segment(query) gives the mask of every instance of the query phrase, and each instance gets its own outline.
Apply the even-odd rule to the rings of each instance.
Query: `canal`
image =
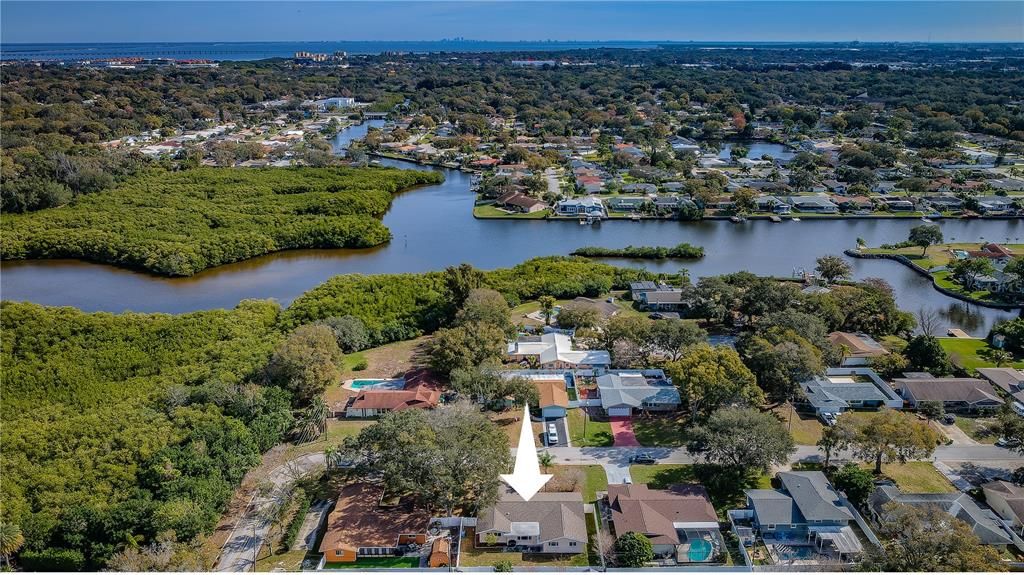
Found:
[[[853,247],[858,236],[871,245],[902,241],[918,220],[858,220],[785,222],[778,224],[762,221],[733,224],[727,221],[682,222],[668,221],[617,221],[584,227],[572,221],[477,220],[471,216],[474,197],[469,191],[469,174],[445,169],[446,182],[400,194],[383,220],[395,236],[389,244],[370,249],[297,250],[277,253],[209,270],[188,278],[164,278],[99,264],[67,260],[3,262],[0,278],[0,295],[7,300],[27,300],[49,305],[72,306],[89,311],[183,312],[215,308],[230,308],[245,298],[273,298],[285,304],[334,275],[350,273],[376,274],[429,271],[466,262],[483,269],[511,266],[536,256],[566,254],[581,246],[674,245],[683,242],[704,246],[707,256],[697,262],[608,260],[615,264],[672,272],[686,266],[693,278],[745,270],[759,274],[787,276],[802,268],[813,269],[815,258]],[[900,308],[914,312],[922,309],[937,314],[943,327],[957,327],[976,335],[984,335],[995,322],[1015,317],[1017,313],[983,308],[952,299],[933,290],[928,282],[895,262],[883,260],[850,260],[856,278],[883,277],[894,287]],[[947,241],[982,241],[1017,242],[1024,233],[1021,220],[948,220],[941,223]],[[366,124],[346,129],[334,141],[339,147],[365,134]],[[383,164],[415,169],[439,169],[385,159]]]

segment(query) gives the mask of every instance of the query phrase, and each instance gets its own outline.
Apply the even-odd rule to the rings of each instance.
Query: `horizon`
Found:
[[[237,2],[39,1],[10,0],[0,3],[3,44],[85,44],[140,43],[429,42],[459,41],[488,43],[515,42],[763,43],[923,43],[927,44],[1024,43],[1024,11],[1020,2],[1009,0],[962,1],[909,0],[886,2],[875,0],[810,2],[787,0],[754,0],[651,2],[504,1],[490,2],[433,1],[349,2]],[[335,34],[350,37],[333,40],[300,39],[309,36],[325,38]]]

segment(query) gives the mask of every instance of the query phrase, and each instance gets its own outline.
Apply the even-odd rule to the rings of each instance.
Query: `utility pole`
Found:
[[[257,537],[256,527],[255,522],[252,526],[253,534],[253,548],[254,546],[253,555],[252,570],[255,574],[256,570],[256,564],[258,556],[259,548],[260,546]]]

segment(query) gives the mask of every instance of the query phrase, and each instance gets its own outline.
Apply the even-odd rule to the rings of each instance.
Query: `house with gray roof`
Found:
[[[839,210],[838,206],[827,198],[822,196],[789,196],[783,199],[790,204],[794,210],[802,212],[813,213],[837,213]]]
[[[855,519],[838,492],[821,471],[803,471],[799,472],[781,472],[776,475],[781,487],[777,489],[756,489],[746,490],[747,506],[753,526],[757,529],[765,543],[775,546],[784,545],[788,547],[811,546],[820,554],[834,554],[843,559],[861,553],[864,548],[849,523]]]
[[[602,408],[611,416],[630,416],[636,411],[648,412],[653,411],[663,412],[676,410],[681,403],[681,398],[678,390],[662,370],[612,370],[596,378]]]
[[[1024,404],[1024,372],[1013,368],[1003,367],[996,367],[994,368],[979,368],[976,370],[981,377],[1002,390],[1012,397],[1014,401]]]
[[[829,368],[823,376],[816,376],[800,384],[806,402],[817,415],[841,413],[849,409],[868,409],[885,407],[895,409],[901,409],[904,403],[902,398],[870,368],[864,367]]]
[[[983,544],[1004,547],[1014,541],[1011,534],[991,509],[984,509],[968,494],[959,492],[947,493],[902,493],[897,486],[884,485],[878,487],[869,498],[868,505],[871,514],[878,520],[884,520],[887,510],[886,505],[892,503],[902,504],[918,507],[937,507],[950,515],[967,523]]]
[[[996,410],[1003,405],[1004,401],[987,381],[975,378],[937,378],[926,372],[904,373],[906,377],[893,379],[893,385],[904,400],[907,407],[916,409],[922,402],[941,402],[946,412],[980,412]]]
[[[482,547],[499,547],[533,553],[566,554],[578,554],[586,551],[588,541],[582,497],[579,492],[557,493],[540,492],[534,495],[529,501],[525,501],[515,492],[507,490],[495,505],[480,512],[477,518],[474,545]]]

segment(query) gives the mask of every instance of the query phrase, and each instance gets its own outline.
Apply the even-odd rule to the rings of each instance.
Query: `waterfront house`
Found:
[[[968,412],[993,411],[1002,406],[1004,402],[993,387],[986,381],[975,378],[937,378],[926,372],[905,373],[903,378],[893,379],[893,385],[905,401],[907,407],[916,409],[924,402],[941,402],[946,412]]]
[[[641,292],[637,301],[641,310],[647,311],[668,312],[678,312],[688,308],[688,302],[684,300],[684,295],[681,289],[673,288],[668,288],[649,291]]]
[[[1011,210],[1013,207],[1014,198],[1003,196],[982,196],[977,198],[980,213],[986,214],[1001,213]]]
[[[508,344],[507,353],[508,360],[514,362],[528,361],[536,363],[538,367],[545,369],[577,369],[606,368],[611,362],[609,353],[604,350],[581,350],[574,348],[572,340],[567,334],[551,332],[538,336],[522,336]]]
[[[629,284],[631,298],[635,301],[639,300],[641,294],[647,292],[660,290],[663,284],[661,284],[648,280],[641,281],[636,281]]]
[[[828,340],[834,346],[843,351],[841,366],[847,367],[854,366],[864,366],[869,364],[871,359],[890,354],[886,349],[869,335],[862,333],[836,332],[829,333]]]
[[[824,376],[816,376],[799,384],[803,393],[803,398],[816,415],[838,414],[851,409],[872,409],[885,408],[900,409],[903,405],[903,399],[898,395],[869,367],[841,367],[827,369]]]
[[[661,369],[653,370],[617,370],[606,373],[597,377],[597,385],[602,408],[612,417],[633,415],[634,411],[649,412],[663,412],[676,410],[681,403],[681,398],[678,390]]]
[[[1024,404],[1024,372],[1013,368],[979,368],[976,370],[981,377],[995,386],[1002,390],[1015,401]]]
[[[1018,535],[1024,537],[1024,488],[1006,481],[998,480],[981,485],[985,502],[1004,520],[1005,524]]]
[[[847,192],[848,188],[848,184],[832,179],[825,179],[822,183],[828,191],[836,194],[843,195]]]
[[[656,558],[669,558],[678,563],[711,562],[724,550],[724,542],[720,531],[716,512],[704,487],[699,485],[672,485],[665,489],[651,489],[645,484],[613,484],[608,486],[607,505],[611,512],[611,520],[616,535],[632,532],[643,534],[651,541]]]
[[[1005,266],[1015,255],[1013,251],[999,244],[990,242],[985,244],[978,250],[971,250],[966,253],[969,258],[982,258],[989,259],[995,266],[1000,267]]]
[[[586,215],[587,216],[601,217],[605,216],[605,210],[601,198],[587,197],[580,198],[568,199],[559,201],[556,205],[556,211],[559,215],[568,216]]]
[[[820,471],[803,471],[799,472],[780,472],[776,476],[780,485],[778,489],[746,489],[747,513],[754,528],[758,530],[766,545],[771,545],[781,557],[780,551],[787,552],[795,547],[810,546],[819,553],[833,555],[843,559],[861,553],[863,549],[859,539],[850,524],[854,517],[835,488]]]
[[[982,508],[969,494],[960,492],[946,493],[904,493],[895,485],[882,485],[875,489],[867,502],[869,511],[876,520],[883,521],[887,513],[887,505],[891,503],[907,505],[914,507],[929,507],[938,508],[952,516],[968,524],[983,544],[1004,547],[1012,542],[1012,535],[1001,523],[999,519],[992,510]]]
[[[558,554],[577,554],[586,552],[588,538],[584,508],[581,494],[577,492],[558,493],[544,492],[536,494],[527,502],[516,493],[506,490],[496,504],[478,513],[473,544],[479,547],[496,547],[531,553]]]
[[[524,213],[532,213],[542,211],[548,207],[546,203],[517,192],[509,192],[501,196],[496,200],[496,204],[501,205],[513,211]]]
[[[367,557],[393,556],[402,552],[406,546],[426,544],[430,515],[424,510],[417,510],[411,502],[402,498],[392,501],[384,499],[384,490],[382,486],[366,483],[353,483],[341,488],[333,509],[327,519],[320,549],[324,565],[357,563],[359,559]]]
[[[825,197],[817,196],[789,196],[783,199],[791,205],[794,210],[807,213],[834,213],[838,212],[838,206]]]
[[[632,212],[640,209],[641,207],[649,202],[648,198],[644,197],[635,197],[617,196],[608,200],[608,206],[609,210],[621,212]]]

